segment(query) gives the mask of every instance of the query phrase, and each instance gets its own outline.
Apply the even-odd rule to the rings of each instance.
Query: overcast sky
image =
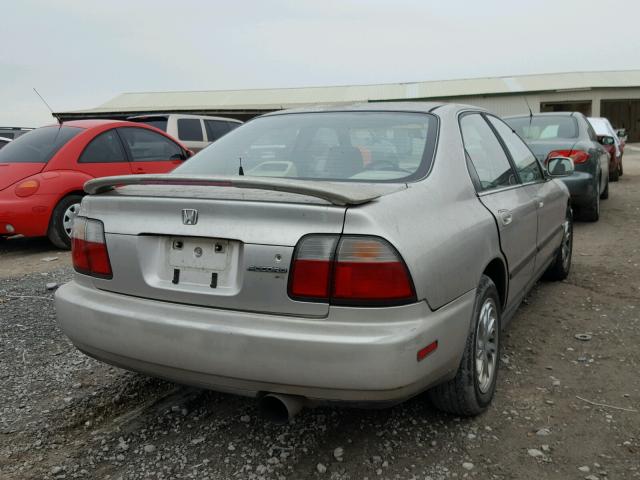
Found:
[[[401,82],[573,71],[640,69],[638,22],[640,18],[640,0],[620,0],[612,3],[588,0],[470,0],[306,1],[296,0],[248,1],[136,0],[36,1],[22,0],[3,3],[0,32],[0,126],[38,126],[51,122],[50,114],[31,89],[35,86],[56,111],[94,107],[125,91],[205,90]]]

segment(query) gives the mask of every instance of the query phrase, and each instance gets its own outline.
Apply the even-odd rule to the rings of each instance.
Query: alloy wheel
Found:
[[[561,250],[561,255],[563,268],[566,272],[568,269],[571,257],[572,249],[572,230],[571,221],[568,215],[563,224],[563,238]]]
[[[476,377],[479,390],[483,393],[487,393],[490,389],[493,382],[496,371],[498,350],[498,314],[496,305],[493,298],[487,298],[481,308],[476,330],[475,361],[475,365]]]

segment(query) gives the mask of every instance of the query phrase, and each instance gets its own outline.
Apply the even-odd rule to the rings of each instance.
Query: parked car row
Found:
[[[84,194],[83,184],[90,179],[113,175],[163,173],[169,171],[194,154],[189,145],[199,150],[242,123],[228,119],[171,114],[140,117],[130,121],[96,120],[77,120],[58,125],[44,127],[24,133],[9,144],[0,139],[0,229],[0,237],[20,234],[26,236],[48,236],[53,244],[61,248],[70,248],[72,223]],[[167,131],[185,139],[185,143],[176,140]]]
[[[508,124],[482,109],[454,104],[389,102],[275,112],[244,124],[164,175],[130,175],[90,180],[72,228],[74,279],[55,293],[59,325],[80,350],[107,363],[188,384],[257,397],[264,415],[282,423],[306,405],[340,402],[380,406],[398,403],[427,389],[435,406],[458,415],[477,415],[487,408],[495,393],[503,331],[529,289],[542,276],[559,281],[571,270],[573,218],[568,190],[575,173],[573,148],[593,154],[598,171],[607,172],[604,149],[585,138],[586,120],[566,114],[550,127],[538,118],[509,121],[531,141],[533,129],[570,129],[571,144],[537,134],[557,153],[537,152],[542,164]],[[578,169],[587,207],[591,190],[602,191],[601,178]],[[132,126],[115,127],[116,138],[123,139]]]
[[[539,160],[545,164],[552,158],[560,156],[570,158],[575,166],[573,174],[562,179],[570,190],[572,205],[578,215],[588,221],[598,221],[600,214],[600,201],[609,197],[609,181],[616,181],[623,172],[622,163],[623,145],[606,118],[588,118],[578,112],[554,112],[506,117],[505,120],[528,145]]]

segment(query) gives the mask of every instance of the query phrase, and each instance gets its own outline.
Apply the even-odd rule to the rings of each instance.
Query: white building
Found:
[[[91,118],[125,118],[130,115],[177,112],[225,116],[245,120],[260,114],[280,109],[318,104],[405,100],[443,100],[481,106],[499,115],[528,113],[528,104],[534,113],[542,111],[581,111],[589,116],[607,116],[616,128],[627,128],[630,141],[640,141],[640,70],[622,71],[558,73],[502,77],[371,85],[211,91],[155,92],[124,93],[96,108],[58,114],[64,119]]]

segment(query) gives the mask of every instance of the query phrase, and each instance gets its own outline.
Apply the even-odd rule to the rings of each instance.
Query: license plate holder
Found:
[[[169,239],[169,265],[174,268],[183,269],[189,269],[221,272],[226,270],[229,262],[229,240],[206,238],[174,237]]]

